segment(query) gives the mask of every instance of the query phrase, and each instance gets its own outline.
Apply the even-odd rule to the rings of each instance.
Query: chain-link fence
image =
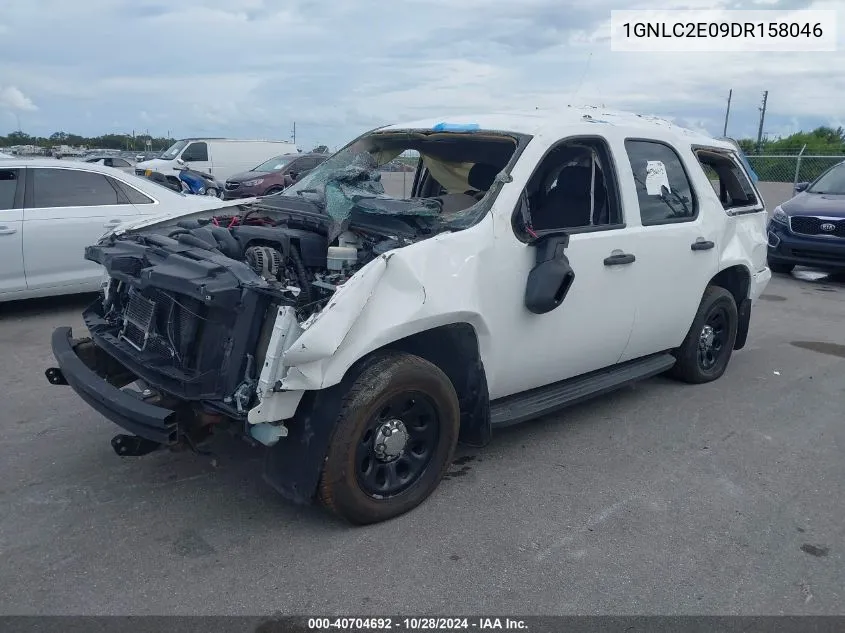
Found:
[[[836,164],[845,160],[845,148],[837,150],[829,150],[822,152],[805,147],[775,152],[765,150],[760,154],[750,154],[746,157],[761,182],[774,182],[785,183],[810,182],[814,180],[826,170]]]

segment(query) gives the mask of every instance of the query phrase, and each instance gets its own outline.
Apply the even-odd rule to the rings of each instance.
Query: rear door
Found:
[[[97,264],[84,259],[84,247],[95,244],[103,234],[121,223],[138,217],[138,211],[123,192],[104,174],[80,169],[36,167],[28,169],[23,219],[24,226],[23,259],[28,289],[68,286],[79,286],[81,291],[89,288],[96,291],[103,269]]]
[[[22,240],[23,232],[23,188],[22,169],[0,169],[0,294],[26,290],[26,283],[23,262]]]
[[[624,361],[677,347],[686,337],[708,283],[717,272],[722,208],[714,208],[712,190],[705,196],[698,195],[694,183],[704,182],[709,187],[691,148],[684,148],[683,154],[669,144],[653,139],[627,139],[624,143],[624,155],[629,160],[623,183],[634,208],[639,210],[639,227],[632,228],[637,244],[636,289],[637,299],[636,318],[629,343],[620,361]]]

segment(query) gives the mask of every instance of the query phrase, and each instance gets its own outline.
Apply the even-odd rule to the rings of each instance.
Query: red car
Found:
[[[297,153],[277,156],[257,166],[249,171],[233,175],[225,181],[224,198],[228,200],[268,195],[279,192],[292,184],[300,177],[313,169],[328,158],[330,154],[312,153]]]

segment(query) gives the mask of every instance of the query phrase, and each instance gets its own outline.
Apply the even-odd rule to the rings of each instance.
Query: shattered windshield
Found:
[[[357,139],[325,161],[284,192],[284,197],[303,197],[321,206],[337,226],[345,224],[353,213],[401,217],[436,228],[464,228],[475,222],[487,211],[483,201],[491,199],[487,193],[499,189],[497,177],[508,170],[519,143],[517,136],[498,132],[437,132],[430,129],[369,133]],[[397,169],[398,164],[407,165],[418,164],[417,173]]]

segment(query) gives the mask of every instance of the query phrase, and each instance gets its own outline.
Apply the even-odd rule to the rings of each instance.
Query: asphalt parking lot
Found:
[[[260,453],[244,445],[221,444],[215,460],[186,453],[158,453],[142,458],[118,459],[108,442],[119,429],[92,411],[67,387],[49,386],[42,372],[51,364],[50,333],[58,325],[81,327],[79,312],[89,297],[0,305],[3,401],[0,422],[0,613],[7,614],[461,614],[833,614],[845,612],[845,327],[845,279],[803,279],[776,275],[755,310],[748,347],[735,355],[725,377],[712,384],[688,387],[660,377],[554,416],[497,433],[492,444],[481,450],[464,450],[431,500],[397,520],[365,528],[351,528],[316,507],[293,507],[280,500],[260,478]]]

